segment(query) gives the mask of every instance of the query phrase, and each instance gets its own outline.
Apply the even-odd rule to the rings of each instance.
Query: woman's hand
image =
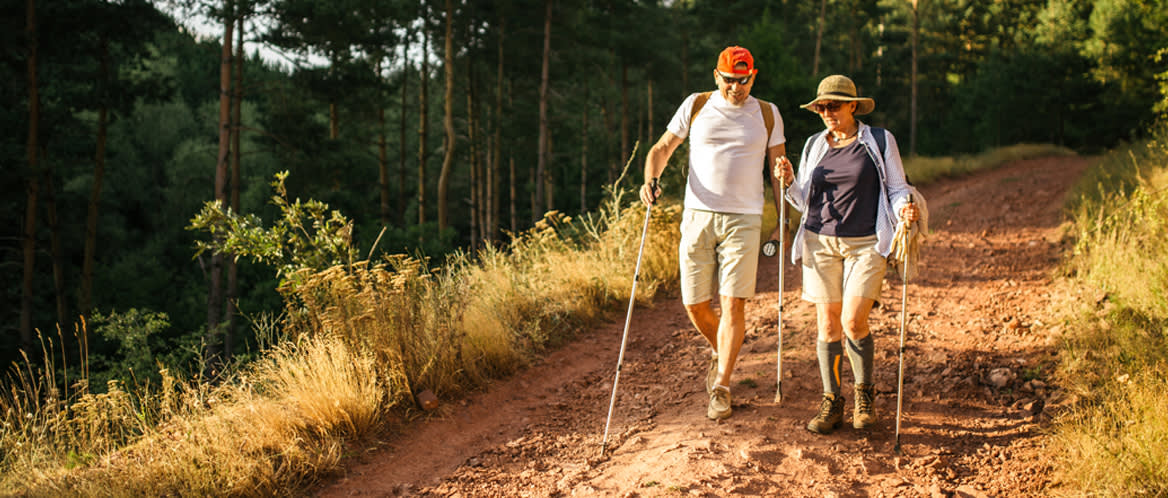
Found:
[[[899,216],[902,221],[911,222],[917,221],[920,217],[920,209],[913,203],[909,203],[901,209]]]
[[[794,182],[795,178],[792,165],[788,158],[784,155],[779,157],[775,161],[775,166],[773,170],[775,178],[780,180],[785,188],[790,186]]]

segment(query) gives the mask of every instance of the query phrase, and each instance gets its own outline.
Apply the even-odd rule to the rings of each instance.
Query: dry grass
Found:
[[[162,371],[162,385],[128,388],[114,381],[103,393],[91,392],[83,382],[74,382],[66,393],[55,386],[71,384],[56,378],[46,344],[46,371],[29,366],[15,372],[0,394],[0,493],[39,496],[76,495],[266,495],[294,493],[340,467],[347,443],[383,431],[416,413],[415,395],[424,388],[447,397],[481,386],[485,380],[517,370],[547,346],[560,342],[628,297],[645,208],[638,203],[624,209],[617,195],[596,214],[576,221],[552,212],[533,229],[517,236],[509,247],[456,258],[440,269],[429,271],[423,262],[403,256],[294,275],[296,285],[288,287],[286,318],[281,335],[288,338],[217,386],[182,380]],[[664,205],[653,210],[638,292],[639,301],[648,301],[662,282],[676,281],[677,205]]]
[[[951,157],[917,157],[905,158],[904,165],[907,177],[917,186],[922,186],[943,178],[959,177],[975,172],[994,168],[1011,161],[1051,156],[1074,155],[1075,152],[1064,147],[1042,144],[1020,144],[992,149],[979,154]]]
[[[113,382],[103,394],[83,392],[55,403],[60,409],[41,408],[44,417],[6,417],[3,493],[37,496],[87,495],[144,496],[267,495],[285,493],[338,466],[344,441],[375,431],[383,411],[383,390],[372,356],[354,351],[338,338],[321,336],[285,343],[220,387],[179,381],[165,372],[159,392],[141,390],[131,394]],[[19,394],[12,389],[2,405],[6,411]],[[32,429],[42,436],[37,440],[26,435]]]
[[[1098,295],[1073,313],[1060,361],[1060,380],[1078,401],[1056,422],[1055,437],[1061,461],[1059,479],[1070,486],[1073,493],[1111,496],[1168,495],[1168,378],[1168,242],[1168,140],[1167,130],[1162,126],[1151,140],[1112,151],[1086,174],[1072,203],[1073,226],[1077,243],[1065,266],[1076,282]]]

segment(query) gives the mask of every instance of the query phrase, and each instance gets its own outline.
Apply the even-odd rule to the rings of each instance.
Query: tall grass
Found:
[[[1066,266],[1077,281],[1103,298],[1083,303],[1083,309],[1073,310],[1061,360],[1060,377],[1079,401],[1058,420],[1055,433],[1062,462],[1061,479],[1080,493],[1117,496],[1168,495],[1168,372],[1168,252],[1168,126],[1159,125],[1149,140],[1113,150],[1092,167],[1081,180],[1071,206],[1076,242]]]
[[[628,206],[618,191],[595,213],[577,220],[551,212],[533,229],[517,235],[507,248],[488,248],[473,256],[461,254],[437,270],[428,270],[424,261],[401,256],[314,271],[302,270],[287,289],[285,319],[278,335],[286,337],[257,361],[238,370],[217,386],[177,378],[164,371],[160,385],[131,388],[113,381],[102,394],[93,392],[81,380],[62,393],[46,345],[44,369],[27,366],[15,371],[0,393],[0,494],[57,495],[286,495],[337,469],[352,441],[391,429],[419,412],[416,395],[426,389],[446,398],[482,386],[485,381],[521,368],[543,349],[563,340],[627,298],[645,210],[637,201]],[[645,303],[660,285],[677,280],[677,204],[653,209],[637,299]]]
[[[1075,155],[1075,152],[1067,148],[1048,144],[1019,144],[991,149],[981,153],[970,155],[938,157],[927,157],[921,156],[904,158],[904,166],[907,177],[917,186],[925,185],[944,178],[958,177],[985,170],[992,169],[1012,161],[1042,157]]]

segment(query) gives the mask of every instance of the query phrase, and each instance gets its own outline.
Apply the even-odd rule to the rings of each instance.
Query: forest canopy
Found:
[[[760,72],[752,95],[778,104],[789,144],[800,144],[821,126],[817,116],[799,109],[826,74],[847,73],[878,105],[866,121],[896,132],[905,154],[956,155],[1014,143],[1052,143],[1091,153],[1139,136],[1168,106],[1168,8],[1160,0],[835,0],[807,1],[465,0],[182,0],[28,0],[7,5],[2,16],[4,157],[2,266],[4,275],[0,357],[7,365],[38,346],[37,331],[63,338],[60,351],[77,351],[75,331],[84,323],[93,370],[148,376],[158,363],[188,367],[207,354],[221,360],[255,351],[254,322],[281,309],[277,275],[264,264],[196,251],[204,232],[186,229],[209,201],[272,224],[287,211],[271,201],[277,172],[289,202],[312,199],[341,214],[357,254],[423,254],[438,264],[447,253],[502,243],[554,211],[577,213],[595,210],[635,149],[656,140],[686,94],[713,89],[711,74],[719,50],[732,44],[750,48]],[[678,166],[665,183],[676,194],[684,183]],[[636,157],[624,187],[641,182]],[[209,22],[217,30],[215,36],[193,34]]]

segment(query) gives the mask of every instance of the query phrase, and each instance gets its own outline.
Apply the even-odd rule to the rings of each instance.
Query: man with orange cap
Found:
[[[640,199],[647,204],[655,202],[661,191],[657,181],[673,153],[686,137],[690,138],[689,164],[679,251],[682,297],[689,318],[713,350],[706,374],[706,388],[709,395],[708,418],[718,421],[731,415],[730,380],[745,333],[744,304],[755,293],[762,214],[765,203],[765,182],[768,177],[774,186],[776,208],[781,206],[777,178],[763,174],[764,165],[787,164],[782,120],[775,105],[749,96],[758,73],[750,51],[733,45],[721,52],[713,75],[718,91],[691,94],[681,105],[658,141],[648,152],[644,169],[645,182],[640,191]],[[719,297],[720,313],[712,308],[715,286]]]

